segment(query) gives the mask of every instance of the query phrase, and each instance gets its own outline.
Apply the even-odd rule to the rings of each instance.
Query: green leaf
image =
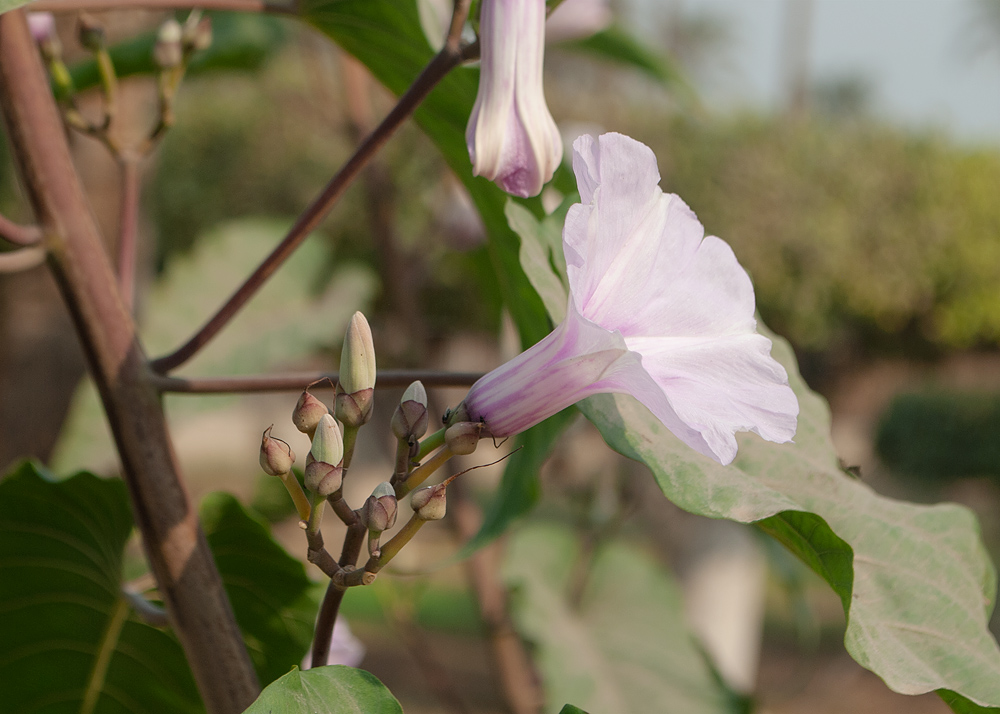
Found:
[[[558,714],[589,714],[578,707],[571,704],[565,704]]]
[[[600,545],[587,569],[587,578],[579,594],[571,592],[583,552],[578,537],[565,526],[549,523],[529,525],[516,533],[509,544],[505,566],[505,579],[512,589],[511,612],[520,633],[534,645],[534,658],[543,680],[549,713],[558,711],[559,703],[571,698],[586,709],[603,714],[629,714],[654,710],[666,714],[732,714],[742,709],[729,692],[721,687],[687,630],[683,620],[681,595],[676,585],[655,560],[635,544],[620,540]]]
[[[560,44],[559,47],[584,52],[600,59],[610,60],[637,69],[666,87],[675,91],[684,99],[690,100],[694,99],[694,91],[677,65],[671,59],[652,50],[630,33],[619,26],[613,26],[588,37]]]
[[[285,674],[301,661],[310,646],[318,604],[302,563],[288,554],[271,536],[267,524],[244,509],[234,497],[226,493],[214,493],[206,497],[201,506],[201,518],[215,560],[261,682],[266,684]]]
[[[513,522],[529,513],[541,497],[539,472],[542,465],[548,457],[556,441],[576,415],[576,409],[566,409],[516,437],[518,449],[510,456],[497,492],[485,511],[483,524],[478,532],[463,548],[457,557],[463,558],[501,536]]]
[[[0,0],[0,13],[6,12],[28,4],[30,0]]]
[[[197,690],[179,645],[172,636],[137,619],[121,596],[123,552],[133,526],[126,488],[120,480],[104,480],[85,472],[59,482],[36,466],[27,462],[0,483],[0,633],[0,680],[3,684],[3,710],[14,712],[125,714],[129,712],[187,713],[203,711]]]
[[[799,427],[794,444],[776,445],[746,434],[741,438],[739,456],[732,466],[724,467],[686,447],[630,396],[599,395],[578,405],[616,451],[647,464],[667,497],[686,510],[711,517],[756,523],[783,542],[825,579],[842,599],[847,617],[846,648],[854,659],[883,678],[891,689],[907,695],[949,689],[982,706],[1000,705],[1000,650],[987,627],[996,587],[996,574],[981,543],[976,518],[966,509],[953,505],[920,506],[887,499],[841,471],[829,435],[829,414],[825,401],[807,388],[797,371],[793,353],[785,341],[774,337],[773,356],[785,366],[800,403]]]
[[[402,708],[386,687],[373,675],[365,671],[340,665],[317,667],[304,672],[295,669],[267,687],[253,704],[246,710],[245,714],[333,714],[402,714]]]
[[[463,181],[480,213],[489,237],[487,248],[504,302],[517,324],[523,346],[528,347],[550,332],[550,323],[540,299],[520,267],[518,239],[508,226],[504,213],[507,195],[489,181],[472,175],[465,139],[465,130],[478,88],[478,69],[461,66],[448,74],[429,95],[414,114],[416,122],[436,145],[456,175]],[[434,55],[423,33],[415,0],[374,1],[370,0],[303,0],[300,5],[302,16],[364,64],[389,90],[398,95],[407,89]]]
[[[282,45],[288,34],[285,25],[274,17],[241,13],[215,12],[209,14],[212,19],[212,44],[206,49],[194,54],[188,67],[188,75],[195,75],[207,71],[241,70],[251,71],[257,68],[277,49]],[[118,77],[155,73],[157,69],[152,56],[157,32],[148,32],[109,48],[109,52]],[[74,65],[69,69],[76,90],[83,90],[100,84],[100,76],[96,61],[90,58]]]
[[[365,310],[375,292],[375,278],[369,269],[358,265],[344,265],[329,274],[330,250],[321,240],[307,240],[234,319],[185,369],[202,376],[246,374],[278,368],[319,350],[335,348],[355,310]],[[291,222],[273,218],[249,217],[221,224],[199,238],[193,251],[172,261],[167,272],[149,293],[142,329],[143,340],[149,354],[161,354],[179,345],[242,281],[283,236]],[[52,460],[52,468],[58,472],[83,467],[100,473],[117,468],[117,456],[95,386],[87,379],[79,387]],[[228,395],[192,399],[185,395],[167,395],[167,407],[171,425],[178,426],[207,410],[233,404],[239,397]]]
[[[568,203],[564,203],[560,209],[540,222],[525,206],[509,199],[504,211],[510,227],[520,238],[519,261],[530,283],[540,297],[548,313],[556,325],[564,320],[567,301],[567,287],[566,268],[561,246],[561,234]]]

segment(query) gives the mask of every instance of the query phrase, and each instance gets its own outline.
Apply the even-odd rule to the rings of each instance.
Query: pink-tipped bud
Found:
[[[360,512],[360,517],[363,523],[369,531],[382,532],[392,527],[395,523],[397,515],[397,501],[392,485],[388,482],[383,482],[376,487],[371,496],[367,499]]]
[[[312,438],[318,424],[323,416],[329,414],[329,410],[321,401],[306,390],[301,395],[293,411],[292,422],[299,431],[308,435]]]
[[[445,432],[445,441],[448,448],[456,455],[465,455],[473,453],[476,449],[484,427],[483,423],[463,421],[455,423],[448,427]]]
[[[263,432],[260,450],[259,461],[262,470],[269,475],[275,476],[284,475],[289,473],[295,460],[295,456],[289,445],[281,439],[271,437],[270,434],[273,427],[269,427]]]
[[[420,488],[414,491],[411,496],[411,507],[418,518],[425,521],[440,520],[446,515],[446,488],[442,483],[434,486]]]
[[[403,440],[418,439],[426,433],[428,426],[428,414],[426,390],[420,381],[415,381],[407,389],[402,396],[400,403],[395,411],[391,421],[391,429],[396,437]]]

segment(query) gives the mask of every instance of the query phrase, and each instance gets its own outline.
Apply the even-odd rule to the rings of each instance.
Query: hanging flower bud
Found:
[[[467,455],[475,451],[481,436],[484,426],[482,422],[461,421],[452,424],[445,430],[445,441],[448,448],[454,455]]]
[[[97,52],[104,47],[106,40],[104,28],[94,17],[86,13],[81,13],[78,19],[77,30],[78,40],[81,46],[91,51]]]
[[[506,192],[523,197],[536,196],[551,178],[562,158],[562,141],[545,101],[542,85],[546,0],[482,0],[480,25],[481,61],[479,89],[466,132],[466,139],[474,174],[494,181]]]
[[[363,523],[369,531],[381,532],[393,527],[397,516],[397,501],[392,485],[388,482],[383,482],[378,485],[362,507],[360,513],[360,517]]]
[[[304,478],[307,488],[317,494],[327,496],[337,491],[342,485],[344,447],[340,427],[331,415],[327,414],[322,417],[317,425],[305,471]]]
[[[426,433],[428,426],[428,414],[426,390],[420,381],[414,381],[403,394],[399,405],[396,409],[391,421],[391,428],[396,437],[403,440],[418,439]]]
[[[446,515],[446,488],[442,483],[434,486],[420,488],[413,492],[411,498],[411,507],[418,518],[425,521],[440,520]]]
[[[272,427],[268,427],[263,433],[260,450],[259,461],[262,470],[269,475],[278,476],[290,473],[295,456],[289,445],[280,439],[270,437]]]
[[[30,32],[34,40],[40,44],[50,40],[56,36],[56,29],[54,15],[50,12],[27,12],[27,19]]]
[[[362,312],[356,312],[351,320],[346,333],[341,356],[339,380],[334,411],[338,419],[348,426],[359,427],[367,422],[371,416],[376,375],[375,353],[370,327]]]
[[[293,423],[299,431],[312,437],[322,417],[330,413],[328,408],[317,398],[305,390],[300,397],[293,411],[292,418]]]

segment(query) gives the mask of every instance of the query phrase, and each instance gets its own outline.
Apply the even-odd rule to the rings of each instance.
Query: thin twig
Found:
[[[31,6],[31,11],[65,12],[123,10],[161,10],[199,8],[209,10],[234,11],[256,13],[297,14],[293,5],[272,3],[261,0],[37,0]]]
[[[189,378],[155,375],[150,379],[160,392],[196,394],[217,393],[247,393],[300,391],[322,380],[329,380],[332,386],[338,382],[338,373],[295,373],[291,374],[255,375],[237,377]],[[377,388],[394,388],[405,387],[418,380],[426,387],[464,387],[473,385],[483,374],[477,373],[431,371],[424,370],[379,370],[377,378]]]
[[[324,666],[328,661],[334,626],[346,589],[337,586],[331,578],[318,614],[311,656],[311,667]],[[359,518],[356,523],[348,528],[345,538],[343,551],[339,564],[343,567],[355,567],[365,540],[366,530]]]
[[[138,157],[123,155],[118,159],[121,173],[121,193],[119,219],[118,264],[118,277],[121,295],[127,309],[131,312],[134,307],[138,233],[139,205],[141,193],[141,175]]]
[[[39,246],[29,246],[12,251],[0,253],[0,274],[22,272],[36,267],[44,263],[46,254],[45,249]]]
[[[320,223],[368,162],[413,112],[444,76],[464,60],[456,39],[445,46],[429,63],[377,128],[370,134],[327,185],[323,191],[301,215],[284,239],[211,318],[183,345],[174,352],[153,361],[151,365],[156,372],[165,373],[181,365],[191,358],[223,328]]]
[[[31,246],[39,242],[42,236],[42,231],[38,226],[32,225],[22,225],[14,222],[0,214],[0,237],[10,243],[20,246]]]

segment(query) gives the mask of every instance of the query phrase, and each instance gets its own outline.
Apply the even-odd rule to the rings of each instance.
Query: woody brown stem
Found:
[[[259,691],[254,671],[200,525],[181,479],[157,392],[152,385],[136,328],[119,294],[115,276],[69,153],[62,122],[22,10],[0,14],[0,101],[12,151],[27,194],[43,232],[50,267],[74,321],[116,443],[135,518],[152,571],[208,711],[214,714],[238,714],[253,701]]]

